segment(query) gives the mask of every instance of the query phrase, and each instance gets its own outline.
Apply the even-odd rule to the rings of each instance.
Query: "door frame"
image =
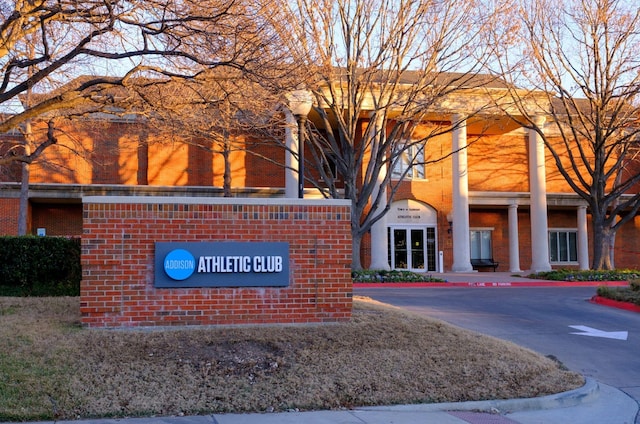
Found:
[[[393,224],[388,226],[388,240],[387,253],[389,260],[389,266],[394,270],[404,270],[421,273],[438,272],[438,262],[437,257],[434,257],[434,270],[427,269],[429,265],[428,250],[429,245],[428,238],[428,229],[432,228],[434,231],[434,239],[433,244],[434,252],[437,256],[437,226],[425,224]],[[395,241],[394,230],[405,230],[407,235],[407,268],[397,268],[395,262]],[[412,251],[411,246],[411,230],[421,230],[422,234],[423,254],[424,268],[414,268],[410,255]]]

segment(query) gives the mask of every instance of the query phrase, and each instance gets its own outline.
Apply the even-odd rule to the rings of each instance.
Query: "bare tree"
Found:
[[[254,146],[254,139],[269,140],[264,144],[282,143],[281,125],[276,108],[280,101],[279,94],[274,93],[251,79],[238,75],[213,70],[194,79],[176,81],[172,80],[161,84],[153,81],[143,84],[139,84],[129,96],[123,109],[143,116],[147,125],[151,125],[168,139],[177,139],[204,154],[221,155],[223,164],[223,190],[226,197],[232,196],[232,154],[239,152],[246,154],[260,155],[260,146]],[[272,164],[281,165],[275,158],[260,156]],[[282,79],[278,84],[285,84]]]
[[[502,35],[509,34],[509,39],[495,44],[500,49],[496,68],[501,75],[534,92],[537,96],[523,94],[514,90],[512,94],[519,116],[514,116],[521,124],[538,132],[542,138],[564,180],[588,205],[592,217],[593,239],[593,269],[610,269],[614,267],[613,254],[615,235],[620,227],[634,218],[640,206],[640,196],[634,186],[640,181],[640,174],[636,165],[640,132],[638,95],[640,91],[640,9],[632,2],[621,0],[572,0],[564,1],[537,0],[515,2],[508,7],[511,26],[502,27]],[[546,127],[538,122],[527,107],[533,100],[553,118]]]
[[[457,123],[430,122],[429,113],[445,110],[444,102],[457,92],[476,86],[480,83],[476,75],[479,60],[485,57],[480,42],[486,17],[475,1],[397,0],[298,0],[292,10],[298,23],[296,40],[298,51],[314,74],[308,85],[315,97],[315,112],[319,125],[311,133],[311,154],[316,175],[305,175],[328,197],[349,199],[352,205],[351,224],[353,247],[353,269],[361,269],[360,251],[363,236],[387,211],[397,189],[415,167],[440,158],[428,158],[426,144],[435,137],[451,130]]]
[[[274,21],[266,18],[268,3],[240,0],[153,0],[134,2],[119,0],[93,0],[80,2],[73,0],[19,0],[0,4],[0,104],[3,113],[0,119],[0,134],[21,129],[26,133],[23,140],[6,138],[1,149],[0,166],[20,162],[24,164],[23,182],[28,183],[28,165],[39,158],[43,151],[56,143],[53,116],[85,115],[106,107],[113,113],[113,97],[109,92],[115,87],[129,87],[148,77],[160,82],[170,79],[194,78],[211,68],[224,68],[267,80],[278,77],[278,49],[272,38],[278,34],[270,28]],[[50,128],[45,138],[35,138],[29,133],[27,124],[35,119],[48,120]]]

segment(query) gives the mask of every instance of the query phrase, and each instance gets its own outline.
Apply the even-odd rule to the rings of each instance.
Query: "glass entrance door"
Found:
[[[388,242],[389,262],[392,269],[404,269],[419,272],[436,271],[436,263],[435,228],[430,227],[424,228],[406,228],[392,227],[388,229]]]

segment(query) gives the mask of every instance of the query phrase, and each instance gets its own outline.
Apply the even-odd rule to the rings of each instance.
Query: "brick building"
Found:
[[[363,265],[433,273],[446,270],[469,271],[481,260],[492,261],[498,271],[544,270],[554,268],[588,268],[591,245],[590,215],[585,203],[567,185],[536,133],[519,126],[509,117],[492,112],[471,116],[462,106],[463,99],[432,117],[433,121],[455,123],[455,128],[428,145],[422,154],[446,157],[441,161],[415,167],[390,203],[390,211],[364,239],[361,253]],[[60,133],[58,144],[48,149],[41,160],[31,166],[29,226],[33,234],[41,227],[49,235],[82,236],[82,198],[87,196],[112,195],[214,197],[222,195],[224,161],[222,155],[201,141],[197,144],[174,136],[162,135],[139,120],[101,116],[73,122]],[[235,197],[290,197],[291,173],[281,166],[287,159],[287,150],[237,137],[234,142],[251,148],[233,150],[230,154],[231,185]],[[615,250],[617,268],[636,267],[640,250],[639,223],[637,217],[618,231]],[[15,234],[19,177],[2,174],[0,233]],[[548,117],[541,113],[539,118],[547,123],[544,130],[554,131]],[[304,197],[319,198],[308,184]],[[287,132],[287,143],[295,143],[295,132]],[[482,102],[481,95],[471,93],[475,103]],[[252,154],[251,149],[258,149],[260,154]],[[81,148],[86,154],[77,154]]]

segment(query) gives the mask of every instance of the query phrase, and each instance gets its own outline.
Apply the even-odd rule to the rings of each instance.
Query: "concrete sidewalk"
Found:
[[[394,424],[436,423],[441,424],[506,424],[510,423],[533,424],[565,424],[569,423],[620,424],[634,424],[638,410],[638,405],[634,400],[619,390],[599,383],[588,378],[586,384],[581,388],[567,392],[538,398],[451,403],[405,405],[355,408],[348,410],[301,412],[238,414],[217,414],[201,416],[164,417],[59,421],[56,424],[232,424]],[[53,420],[32,424],[54,424]]]

